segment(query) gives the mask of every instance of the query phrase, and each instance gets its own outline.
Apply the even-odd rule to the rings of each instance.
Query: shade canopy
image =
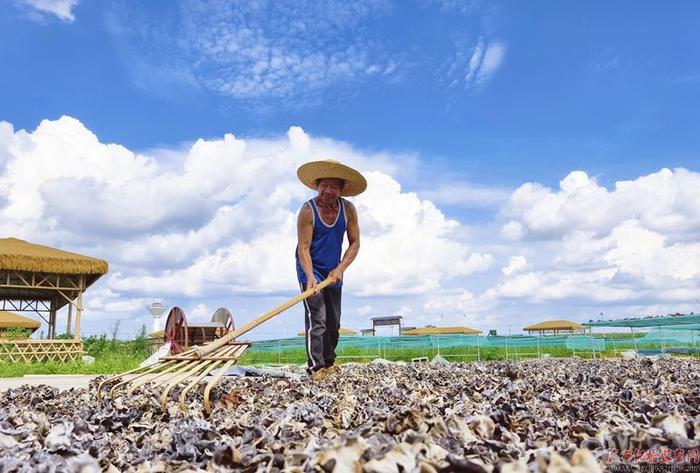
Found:
[[[0,329],[17,328],[30,329],[34,330],[38,329],[41,325],[39,321],[29,318],[10,312],[4,311],[0,311]]]
[[[552,320],[531,325],[523,328],[524,331],[548,331],[571,330],[583,330],[586,328],[584,326],[575,322],[566,320]]]
[[[594,322],[588,322],[584,324],[588,327],[623,327],[628,328],[641,327],[662,327],[660,326],[700,323],[700,314],[671,314],[664,316],[652,316],[632,318],[626,318]]]
[[[458,334],[479,335],[481,331],[473,328],[454,326],[456,327],[430,327],[416,328],[408,330],[402,330],[401,335],[435,335]]]

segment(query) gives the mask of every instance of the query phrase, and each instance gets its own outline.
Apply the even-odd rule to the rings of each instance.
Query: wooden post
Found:
[[[50,303],[49,322],[49,339],[55,339],[56,335],[56,303],[55,299],[51,299]]]
[[[79,283],[80,289],[78,293],[77,300],[75,327],[74,340],[81,340],[80,329],[80,324],[83,307],[82,296],[85,284],[85,277],[81,274]]]
[[[68,306],[67,324],[66,327],[66,334],[69,335],[71,334],[72,312],[73,308],[73,303],[69,303]]]

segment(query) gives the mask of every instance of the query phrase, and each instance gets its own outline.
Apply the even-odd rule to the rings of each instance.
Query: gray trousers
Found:
[[[307,354],[307,365],[310,372],[316,371],[322,368],[333,366],[336,357],[335,350],[338,344],[341,312],[341,302],[342,288],[327,288],[322,289],[320,294],[308,298],[304,301],[305,313],[305,342]],[[304,284],[302,290],[307,289]]]

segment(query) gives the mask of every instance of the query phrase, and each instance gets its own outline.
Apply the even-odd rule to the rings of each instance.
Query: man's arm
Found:
[[[337,282],[341,281],[345,270],[347,269],[354,260],[359,252],[360,246],[360,232],[357,212],[353,204],[346,200],[345,207],[346,215],[348,219],[346,231],[349,243],[349,247],[344,254],[339,266],[330,272],[329,277],[333,277]]]
[[[299,211],[297,223],[298,245],[298,255],[301,266],[307,278],[307,289],[314,288],[316,293],[318,293],[317,284],[313,271],[310,249],[313,236],[313,212],[305,203]]]

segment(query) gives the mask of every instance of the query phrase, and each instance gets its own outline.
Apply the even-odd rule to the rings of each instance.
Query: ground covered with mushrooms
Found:
[[[137,395],[97,401],[92,390],[75,389],[61,392],[49,387],[26,387],[5,391],[0,397],[0,471],[315,471],[430,472],[439,471],[492,472],[591,472],[617,468],[619,472],[641,470],[650,463],[673,467],[675,471],[700,471],[694,456],[700,446],[700,379],[697,360],[663,358],[655,360],[549,360],[455,364],[355,364],[342,366],[342,372],[322,381],[263,377],[226,379],[214,394],[216,409],[208,418],[199,410],[201,397],[193,399],[189,416],[178,411],[175,401],[169,412],[160,412],[158,392],[142,391]]]

